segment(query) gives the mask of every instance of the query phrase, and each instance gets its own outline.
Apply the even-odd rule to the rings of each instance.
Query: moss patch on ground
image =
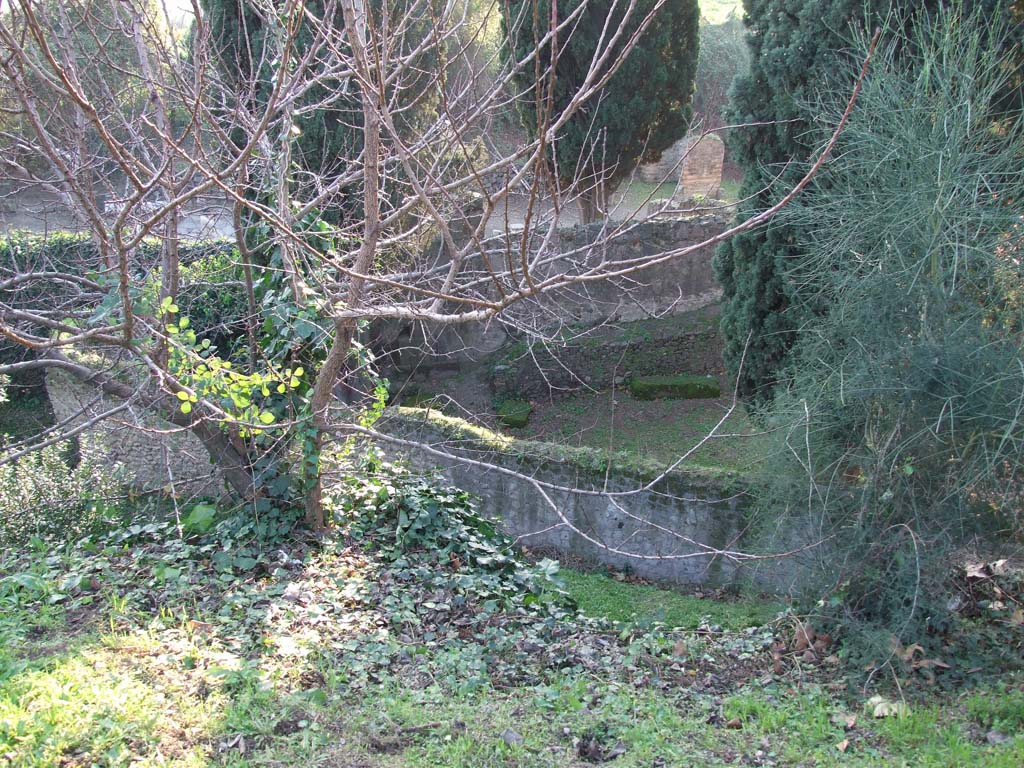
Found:
[[[521,428],[527,425],[529,417],[533,410],[532,405],[528,402],[520,400],[505,400],[497,407],[497,415],[500,421],[506,426],[514,428]]]

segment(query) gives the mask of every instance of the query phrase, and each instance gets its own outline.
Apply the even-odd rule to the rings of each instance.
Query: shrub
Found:
[[[665,398],[670,399],[687,399],[716,398],[721,395],[720,385],[715,377],[707,376],[680,374],[682,375],[637,377],[630,380],[628,385],[632,395],[638,399],[649,400]]]
[[[510,399],[502,402],[498,407],[497,414],[502,423],[513,428],[520,428],[525,426],[533,409],[532,405],[526,401]]]
[[[244,331],[248,310],[239,267],[241,260],[236,244],[227,240],[209,240],[179,244],[179,258],[181,263],[180,290],[177,303],[198,334],[228,352]],[[87,275],[94,272],[101,261],[95,245],[87,233],[56,232],[44,235],[15,231],[0,238],[0,269],[11,274],[38,271],[53,271]],[[15,291],[0,291],[0,300],[16,308],[29,305],[40,306],[43,297],[54,306],[70,306],[83,300],[77,289],[69,289],[66,282],[41,279],[19,285]],[[147,286],[141,298],[142,304],[156,302],[159,283],[160,240],[145,240],[132,256],[136,272],[147,275]],[[0,340],[0,362],[13,362],[24,359],[24,347]],[[103,296],[86,299],[99,304]]]
[[[886,37],[894,48],[887,53],[894,62],[904,51],[908,57],[906,71],[910,71],[919,41],[907,32],[912,25],[895,22],[894,14],[906,20],[911,11],[939,13],[944,6],[973,8],[995,26],[1015,12],[1004,0],[786,0],[747,0],[744,4],[751,68],[733,82],[726,122],[743,126],[727,134],[730,157],[744,170],[739,218],[745,221],[773,205],[807,171],[803,164],[823,143],[820,127],[826,114],[806,108],[806,101],[830,84],[839,90],[845,106],[860,68],[846,65],[854,29],[870,30],[889,21]],[[726,343],[725,358],[731,374],[737,374],[740,393],[761,400],[769,399],[804,320],[797,310],[803,299],[804,285],[786,276],[787,266],[795,257],[809,257],[812,253],[804,247],[808,234],[791,218],[731,238],[720,246],[716,259],[716,276],[723,289],[722,328]],[[1018,16],[1003,49],[1020,60],[1022,25]],[[1021,93],[1020,76],[1006,78],[996,98],[1002,105],[1010,92]],[[827,128],[835,128],[838,116],[835,110],[829,112]],[[908,162],[919,154],[913,152],[899,157]]]
[[[372,462],[364,471],[351,474],[336,490],[335,512],[339,522],[347,526],[348,534],[391,561],[407,568],[406,580],[414,581],[422,588],[453,586],[465,596],[458,601],[464,605],[466,599],[502,604],[506,608],[516,608],[523,613],[558,611],[565,607],[565,595],[553,579],[559,567],[555,561],[543,560],[534,565],[523,560],[515,543],[502,531],[498,522],[478,516],[468,493],[439,483],[433,478],[414,475],[398,467]]]
[[[0,465],[0,546],[15,546],[23,544],[33,537],[55,540],[70,540],[87,534],[121,515],[121,503],[127,496],[127,488],[119,466],[111,466],[86,452],[77,466],[69,467],[63,446],[51,445],[11,463]]]
[[[823,580],[830,581],[836,614],[853,627],[875,628],[887,641],[895,631],[917,643],[956,622],[947,606],[950,557],[978,535],[1021,534],[1020,500],[1024,447],[1021,395],[1024,391],[1019,306],[1011,299],[1024,283],[1019,255],[1024,125],[1020,114],[996,116],[995,105],[1014,71],[1000,55],[1003,29],[955,6],[932,17],[919,16],[913,25],[913,56],[892,46],[881,48],[833,159],[784,219],[804,233],[801,256],[788,261],[786,280],[800,286],[797,313],[806,319],[791,353],[785,384],[777,390],[772,414],[791,464],[776,475],[793,479],[794,493],[772,510],[799,508],[812,516],[814,530],[838,549],[821,563]],[[846,95],[839,93],[810,109],[828,126],[844,108]]]
[[[539,60],[553,60],[550,69],[516,66],[514,80],[521,97],[516,99],[527,132],[536,133],[548,115],[557,115],[566,110],[583,83],[606,74],[608,62],[621,55],[622,42],[609,47],[610,57],[597,59],[597,52],[608,44],[609,29],[616,29],[628,39],[646,21],[646,28],[619,68],[584,105],[560,127],[549,156],[551,168],[566,186],[582,178],[586,187],[597,186],[596,200],[581,201],[584,223],[592,221],[597,211],[591,203],[603,204],[606,192],[612,191],[629,176],[639,162],[656,159],[685,133],[692,114],[690,106],[698,60],[699,34],[699,8],[696,0],[669,0],[661,5],[645,0],[627,6],[608,0],[560,3],[505,0],[502,21],[508,59],[518,61],[536,49]],[[583,8],[572,33],[558,39],[557,57],[552,55],[548,24],[559,13],[573,13]],[[552,105],[534,96],[541,93],[550,94]]]

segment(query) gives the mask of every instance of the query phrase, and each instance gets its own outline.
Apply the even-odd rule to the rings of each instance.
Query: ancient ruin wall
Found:
[[[480,513],[501,522],[506,532],[529,549],[544,549],[638,574],[643,577],[671,583],[724,585],[747,580],[772,591],[786,592],[794,585],[800,563],[795,557],[760,561],[744,566],[727,558],[710,554],[699,545],[734,551],[776,551],[793,549],[794,534],[774,532],[772,540],[751,534],[747,512],[750,502],[742,484],[694,474],[672,474],[647,491],[628,493],[644,486],[652,471],[614,465],[609,473],[598,450],[580,448],[575,449],[483,436],[463,427],[464,422],[419,409],[391,409],[377,426],[384,432],[403,439],[490,464],[494,468],[438,457],[419,447],[381,444],[386,451],[421,471],[440,470],[447,480],[476,497]],[[610,493],[575,493],[546,489],[547,499],[537,489],[532,480],[568,488]]]
[[[590,326],[608,322],[629,322],[659,316],[683,314],[716,303],[722,295],[712,265],[715,248],[711,246],[671,259],[626,277],[571,286],[512,306],[501,319],[487,324],[436,328],[427,323],[404,324],[398,323],[378,323],[375,334],[390,348],[405,346],[409,351],[403,355],[398,367],[405,369],[427,366],[475,362],[523,335],[525,327],[543,331],[567,325]],[[683,218],[651,220],[629,225],[600,223],[563,229],[546,246],[551,257],[534,275],[537,280],[563,272],[574,274],[604,262],[639,259],[701,243],[726,229],[730,221],[726,216],[708,215]],[[534,254],[543,237],[531,239]],[[514,240],[510,247],[519,249]]]
[[[724,142],[716,134],[710,133],[700,137],[687,136],[678,141],[665,151],[659,161],[641,166],[638,172],[640,179],[647,183],[676,182],[677,186],[674,198],[679,199],[691,198],[697,195],[708,197],[717,197],[721,188],[724,160]]]
[[[719,305],[712,305],[682,316],[672,316],[663,320],[602,327],[576,337],[564,344],[530,344],[526,341],[508,347],[500,357],[494,358],[488,371],[490,386],[497,397],[532,400],[565,397],[587,387],[600,390],[623,385],[635,375],[672,375],[684,372],[717,376],[725,392],[730,388],[722,352],[724,346],[718,327]]]

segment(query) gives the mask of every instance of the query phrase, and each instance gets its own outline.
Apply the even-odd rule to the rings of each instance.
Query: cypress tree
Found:
[[[686,132],[690,119],[699,44],[699,9],[697,0],[668,0],[651,22],[616,73],[560,130],[549,153],[549,167],[564,187],[581,178],[588,189],[581,196],[583,220],[592,220],[604,203],[608,194],[642,162],[655,160]],[[595,50],[616,33],[622,32],[602,72],[616,59],[623,46],[656,4],[656,0],[639,0],[629,19],[624,19],[625,4],[604,0],[591,0],[577,22],[559,33],[555,72],[548,71],[552,55],[551,43],[539,47],[539,79],[533,60],[513,78],[523,97],[517,101],[526,129],[535,138],[544,122],[547,93],[553,88],[552,120],[563,112],[582,85],[591,66]],[[514,62],[526,57],[550,31],[552,8],[551,0],[504,0],[503,28],[507,54]],[[558,20],[568,18],[583,0],[570,0],[557,4]]]
[[[316,104],[323,105],[314,110],[306,110],[294,120],[298,133],[291,148],[299,179],[306,177],[315,187],[317,179],[329,179],[344,171],[347,164],[361,154],[363,116],[359,90],[351,83],[319,75],[314,86],[306,89],[296,107],[301,109]],[[211,32],[212,44],[220,70],[234,96],[248,109],[258,111],[267,103],[275,81],[272,31],[252,0],[200,0]],[[390,101],[399,105],[394,118],[399,129],[411,132],[436,115],[437,99],[425,83],[436,70],[440,54],[435,48],[420,54],[393,87]],[[294,58],[304,57],[314,43],[315,31],[307,19],[311,15],[337,30],[336,40],[344,40],[344,22],[340,8],[333,5],[335,15],[325,19],[327,4],[322,0],[307,0],[296,40]],[[326,221],[336,223],[361,216],[361,190],[353,186],[340,192],[321,214]],[[397,51],[405,56],[429,36],[430,13],[420,10],[421,17],[409,24],[407,34]],[[368,0],[370,23],[379,26],[384,13],[389,14],[394,24],[406,14],[409,2],[386,5],[382,0]],[[244,132],[236,128],[233,140],[240,144],[245,142]],[[314,71],[321,65],[313,63]]]
[[[912,12],[938,8],[942,0],[744,0],[751,58],[751,70],[734,82],[726,121],[737,124],[759,123],[732,131],[728,138],[732,158],[745,170],[740,197],[746,201],[738,216],[742,221],[771,206],[802,176],[822,134],[812,128],[806,106],[823,87],[851,91],[854,83],[837,80],[837,73],[850,73],[851,67],[840,65],[858,28],[871,29],[890,16],[908,22]],[[724,292],[722,322],[727,366],[738,379],[740,393],[758,402],[770,398],[802,318],[791,308],[797,286],[784,280],[785,263],[800,255],[801,234],[794,226],[771,224],[723,243],[716,256],[716,274]],[[1020,13],[1022,1],[980,0],[986,14]],[[1007,94],[1008,103],[1019,102],[1020,91]],[[1014,43],[1019,46],[1020,30]]]

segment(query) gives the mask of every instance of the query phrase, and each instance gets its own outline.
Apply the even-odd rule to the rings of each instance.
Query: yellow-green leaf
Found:
[[[180,409],[183,414],[189,414],[192,410],[192,404],[186,401],[181,404]]]
[[[271,424],[275,419],[274,415],[270,412],[264,411],[259,414],[259,420],[264,424]]]

